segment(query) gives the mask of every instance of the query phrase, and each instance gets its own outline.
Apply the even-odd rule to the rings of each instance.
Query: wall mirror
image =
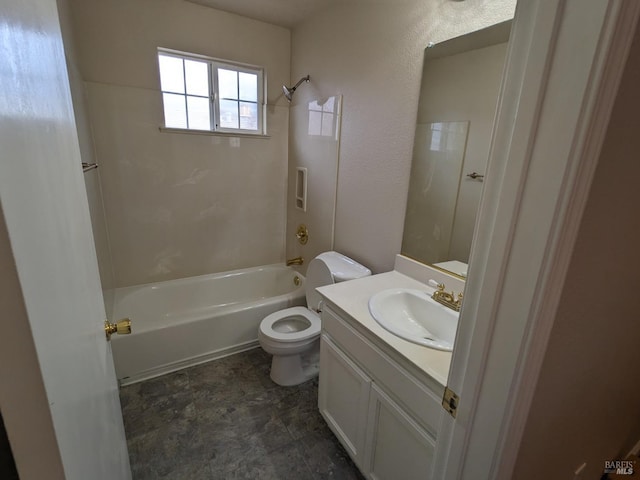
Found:
[[[409,188],[401,254],[462,277],[466,277],[467,266],[488,156],[500,85],[506,54],[511,22],[508,21],[428,47],[425,52]]]

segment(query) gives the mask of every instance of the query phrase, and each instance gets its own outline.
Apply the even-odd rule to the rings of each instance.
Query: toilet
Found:
[[[321,254],[311,261],[307,270],[305,284],[307,307],[292,307],[272,313],[263,319],[259,328],[259,342],[262,348],[273,356],[270,374],[272,380],[279,385],[286,386],[297,385],[317,376],[319,368],[319,349],[321,326],[320,313],[322,306],[322,298],[315,288],[335,283],[359,278],[371,275],[371,270],[338,252],[330,251]]]

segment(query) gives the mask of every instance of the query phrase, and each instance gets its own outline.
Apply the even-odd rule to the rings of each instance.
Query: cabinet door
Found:
[[[369,424],[366,443],[366,454],[364,473],[372,480],[396,480],[400,478],[404,480],[425,480],[431,478],[431,473],[435,444],[434,439],[412,419],[392,400],[374,384],[371,388],[368,425]]]
[[[361,468],[363,464],[368,404],[371,381],[324,333],[321,338],[319,390],[319,409],[331,429],[341,442],[356,464]]]

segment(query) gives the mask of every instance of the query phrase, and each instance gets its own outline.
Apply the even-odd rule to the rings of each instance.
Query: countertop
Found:
[[[363,326],[367,330],[402,357],[442,385],[446,387],[452,353],[432,349],[412,343],[395,336],[381,327],[373,318],[369,312],[368,305],[369,298],[374,294],[383,290],[393,288],[401,288],[418,289],[432,293],[433,288],[396,271],[392,271],[359,279],[318,288],[318,292],[330,302],[334,304]]]

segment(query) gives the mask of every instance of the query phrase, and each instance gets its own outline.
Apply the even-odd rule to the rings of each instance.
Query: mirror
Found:
[[[476,217],[482,190],[503,68],[505,61],[511,22],[509,21],[428,47],[425,52],[409,188],[401,254],[465,278]]]

